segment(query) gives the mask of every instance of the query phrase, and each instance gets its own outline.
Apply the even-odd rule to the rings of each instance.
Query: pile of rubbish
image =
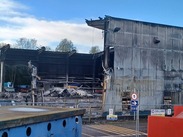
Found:
[[[93,97],[93,95],[88,93],[85,91],[80,89],[76,89],[72,88],[66,89],[59,87],[54,87],[52,88],[48,89],[50,90],[45,91],[43,95],[46,97],[48,96],[55,97]]]
[[[54,87],[42,92],[38,90],[38,92],[35,92],[35,97],[37,102],[42,102],[44,100],[46,102],[54,102],[59,103],[63,100],[60,98],[66,98],[70,99],[74,98],[85,99],[83,98],[87,99],[94,98],[94,95],[88,93],[87,91],[80,89],[69,88],[67,89],[59,87]],[[5,105],[13,104],[12,103],[12,101],[15,101],[17,103],[23,103],[32,102],[32,93],[30,92],[11,92],[5,91],[7,92],[1,92],[0,95],[0,106]]]

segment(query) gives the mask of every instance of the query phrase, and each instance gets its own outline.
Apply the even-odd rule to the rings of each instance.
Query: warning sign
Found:
[[[137,100],[138,97],[136,93],[132,93],[131,98],[133,100]]]

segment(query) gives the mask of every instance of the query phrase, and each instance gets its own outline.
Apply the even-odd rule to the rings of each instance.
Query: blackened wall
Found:
[[[73,82],[76,81],[83,83],[88,80],[88,82],[99,80],[99,82],[102,78],[101,72],[98,72],[98,69],[93,68],[101,68],[101,64],[99,63],[94,63],[94,58],[96,62],[100,62],[100,57],[96,58],[92,57],[95,55],[89,54],[72,53],[57,52],[45,51],[41,52],[41,50],[34,50],[14,49],[10,49],[12,48],[5,50],[1,50],[1,60],[4,61],[5,66],[4,81],[12,81],[14,78],[8,74],[12,73],[12,75],[15,75],[15,71],[18,75],[19,73],[20,67],[24,66],[24,72],[21,74],[22,76],[19,75],[15,77],[15,83],[18,84],[24,84],[28,82],[30,82],[30,72],[27,71],[28,61],[31,60],[33,65],[37,67],[38,69],[38,75],[43,79],[54,79],[64,83],[66,82],[66,73],[68,73],[69,78],[68,80]],[[24,78],[23,82],[26,82],[24,83],[19,83],[23,81],[21,81],[17,80],[21,77]],[[13,66],[13,70],[7,68],[12,68]],[[102,69],[99,69],[100,70],[102,71]]]

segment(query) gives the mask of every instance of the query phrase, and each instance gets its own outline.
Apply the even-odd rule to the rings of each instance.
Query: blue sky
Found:
[[[183,1],[179,0],[112,0],[0,0],[0,42],[4,42],[12,44],[16,42],[16,40],[22,37],[31,38],[35,38],[40,46],[50,46],[53,50],[62,39],[66,38],[72,41],[77,48],[79,52],[87,53],[92,46],[99,46],[102,51],[103,48],[103,40],[102,31],[97,29],[92,28],[86,25],[85,19],[96,19],[100,16],[101,17],[108,15],[120,18],[124,18],[158,23],[171,25],[178,26],[183,26],[182,7]]]

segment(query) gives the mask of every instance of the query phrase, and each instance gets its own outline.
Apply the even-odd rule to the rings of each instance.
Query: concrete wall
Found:
[[[112,18],[108,18],[109,23],[106,32],[106,46],[114,47],[114,65],[113,72],[110,73],[110,79],[108,79],[107,89],[106,94],[106,111],[110,107],[112,107],[108,104],[116,104],[115,109],[120,111],[121,109],[122,99],[124,92],[129,92],[130,95],[134,90],[139,94],[138,99],[142,109],[150,109],[155,107],[155,105],[163,104],[163,100],[164,94],[169,93],[172,95],[173,103],[177,104],[181,102],[180,94],[182,90],[183,68],[183,28],[144,22],[134,21],[122,19]],[[115,27],[120,27],[120,30],[118,32],[114,32]],[[159,43],[155,43],[155,39],[160,41]]]

